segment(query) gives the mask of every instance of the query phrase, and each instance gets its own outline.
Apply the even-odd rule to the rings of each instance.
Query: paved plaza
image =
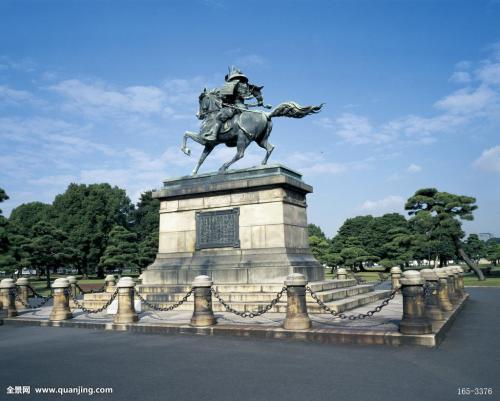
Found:
[[[470,288],[471,297],[449,331],[444,341],[435,349],[424,348],[339,345],[322,345],[300,342],[186,335],[144,335],[127,332],[7,325],[0,327],[0,352],[2,363],[0,383],[2,387],[0,399],[26,399],[49,400],[59,399],[160,400],[244,401],[249,400],[333,400],[337,401],[392,400],[421,400],[498,399],[498,363],[500,356],[498,341],[500,288]],[[6,387],[10,386],[109,387],[113,388],[113,395],[78,396],[40,395],[5,395]],[[492,387],[494,395],[479,397],[458,395],[458,387]]]

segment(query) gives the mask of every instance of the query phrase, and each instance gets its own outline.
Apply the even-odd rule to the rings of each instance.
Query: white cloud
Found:
[[[29,92],[21,90],[12,89],[6,86],[0,86],[0,104],[3,103],[14,105],[24,104],[29,103],[36,103],[36,97]]]
[[[500,84],[500,63],[486,63],[479,68],[476,72],[477,78],[486,84],[495,85]]]
[[[474,163],[475,166],[481,170],[488,172],[500,173],[500,145],[484,150],[481,155]]]
[[[410,173],[417,173],[421,171],[422,171],[422,167],[419,165],[411,163],[407,168],[406,171]]]
[[[69,102],[70,107],[92,115],[98,115],[110,113],[158,113],[163,109],[163,105],[165,98],[164,92],[159,88],[150,86],[135,86],[127,87],[121,90],[112,89],[101,83],[86,83],[76,79],[69,79],[49,87],[49,89],[65,97]]]
[[[381,215],[386,213],[395,212],[402,212],[404,208],[404,203],[405,201],[403,197],[394,195],[392,195],[385,198],[378,200],[367,200],[361,205],[360,210],[364,212],[376,215]]]
[[[485,119],[500,118],[500,62],[492,58],[481,62],[478,68],[471,72],[463,71],[471,68],[473,64],[468,61],[464,61],[457,64],[457,69],[450,78],[450,81],[462,84],[465,86],[436,101],[433,106],[437,111],[436,115],[429,117],[411,114],[397,118],[378,124],[373,123],[368,117],[358,114],[344,113],[335,119],[325,116],[315,121],[315,124],[325,129],[330,130],[345,141],[357,145],[376,145],[391,144],[396,142],[412,144],[430,144],[436,142],[436,134],[454,132],[475,122],[481,122]]]
[[[246,67],[253,66],[260,66],[266,63],[263,57],[259,55],[255,54],[249,54],[247,55],[241,56],[236,59],[236,66]]]
[[[498,99],[498,94],[487,86],[486,85],[482,85],[475,89],[469,88],[465,88],[458,90],[435,103],[435,107],[436,107],[452,114],[473,114],[485,110],[490,105],[495,103]]]
[[[471,77],[469,73],[464,71],[457,71],[453,73],[449,80],[452,82],[457,83],[468,83],[471,81]]]

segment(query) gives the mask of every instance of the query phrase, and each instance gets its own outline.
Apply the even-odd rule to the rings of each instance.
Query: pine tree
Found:
[[[119,225],[114,225],[110,232],[108,242],[102,257],[100,259],[98,269],[99,269],[99,273],[101,276],[104,270],[111,270],[129,268],[138,268],[138,256],[137,235],[134,233]]]

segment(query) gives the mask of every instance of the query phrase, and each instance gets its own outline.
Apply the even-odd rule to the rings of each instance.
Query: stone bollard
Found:
[[[418,271],[410,270],[404,272],[401,279],[401,289],[403,297],[403,316],[399,326],[399,331],[403,334],[419,335],[432,333],[432,327],[430,322],[425,315],[423,288],[424,281]]]
[[[138,316],[135,310],[134,303],[134,291],[135,283],[131,277],[121,277],[117,284],[118,292],[118,305],[117,312],[114,319],[114,323],[116,324],[133,323],[139,321]]]
[[[445,320],[445,317],[439,303],[438,291],[439,285],[439,277],[433,269],[421,269],[420,272],[422,278],[431,286],[436,287],[430,292],[429,290],[428,296],[424,298],[425,310],[425,314],[427,318],[431,320],[440,321]]]
[[[29,301],[28,297],[29,291],[28,286],[29,288],[29,280],[26,278],[22,277],[17,279],[16,284],[18,291],[19,298],[23,301],[22,302],[16,299],[16,308],[20,309],[24,309],[27,307],[24,305],[29,305]]]
[[[459,274],[459,287],[463,298],[466,294],[466,293],[464,285],[464,278],[463,280],[464,275],[464,271],[462,267],[458,266],[457,265],[457,270]]]
[[[453,306],[449,299],[448,282],[448,274],[441,268],[437,268],[432,270],[434,270],[439,279],[439,286],[438,293],[439,305],[443,311],[449,311],[453,310]]]
[[[0,293],[2,297],[3,310],[6,311],[7,317],[14,317],[18,316],[15,299],[15,284],[13,279],[9,278],[1,280],[0,285]]]
[[[399,266],[395,266],[390,269],[391,279],[391,285],[393,290],[398,289],[401,287],[400,280],[402,274],[402,270]]]
[[[346,280],[347,278],[347,270],[344,268],[338,268],[337,271],[337,279],[342,280]]]
[[[75,276],[68,276],[67,279],[70,285],[70,287],[69,288],[74,296],[77,297],[79,293],[77,285],[77,280]],[[77,306],[74,301],[70,298],[69,303],[70,308],[77,308]]]
[[[116,283],[116,279],[114,275],[107,275],[105,278],[105,292],[109,292],[113,293],[115,290]]]
[[[454,305],[458,303],[459,299],[456,292],[455,283],[455,275],[453,269],[453,268],[448,267],[444,267],[443,269],[447,274],[448,290],[448,294],[450,302]]]
[[[312,325],[311,321],[308,315],[305,294],[305,287],[307,283],[303,274],[297,273],[292,273],[287,278],[285,282],[287,289],[287,302],[286,317],[283,325],[284,329],[293,330],[309,329]]]
[[[200,275],[195,278],[192,284],[194,296],[194,308],[191,320],[191,326],[200,327],[211,326],[217,323],[216,319],[213,313],[212,304],[212,295],[211,288],[213,283],[210,277],[205,275]]]
[[[75,297],[78,295],[77,280],[75,276],[68,276],[67,279],[70,285],[70,288],[72,293]]]
[[[455,282],[455,291],[458,299],[461,300],[464,296],[464,294],[461,283],[462,280],[461,275],[462,270],[459,266],[455,265],[453,266],[452,266],[454,274]]]
[[[60,321],[74,318],[73,317],[69,305],[69,292],[70,285],[69,281],[65,278],[59,278],[54,281],[52,285],[53,293],[53,307],[49,319],[51,321]]]

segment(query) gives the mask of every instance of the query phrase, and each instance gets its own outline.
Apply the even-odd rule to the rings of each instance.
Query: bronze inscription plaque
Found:
[[[239,234],[239,207],[227,210],[222,210],[207,212],[196,212],[196,249],[201,249],[225,247],[240,247]]]

